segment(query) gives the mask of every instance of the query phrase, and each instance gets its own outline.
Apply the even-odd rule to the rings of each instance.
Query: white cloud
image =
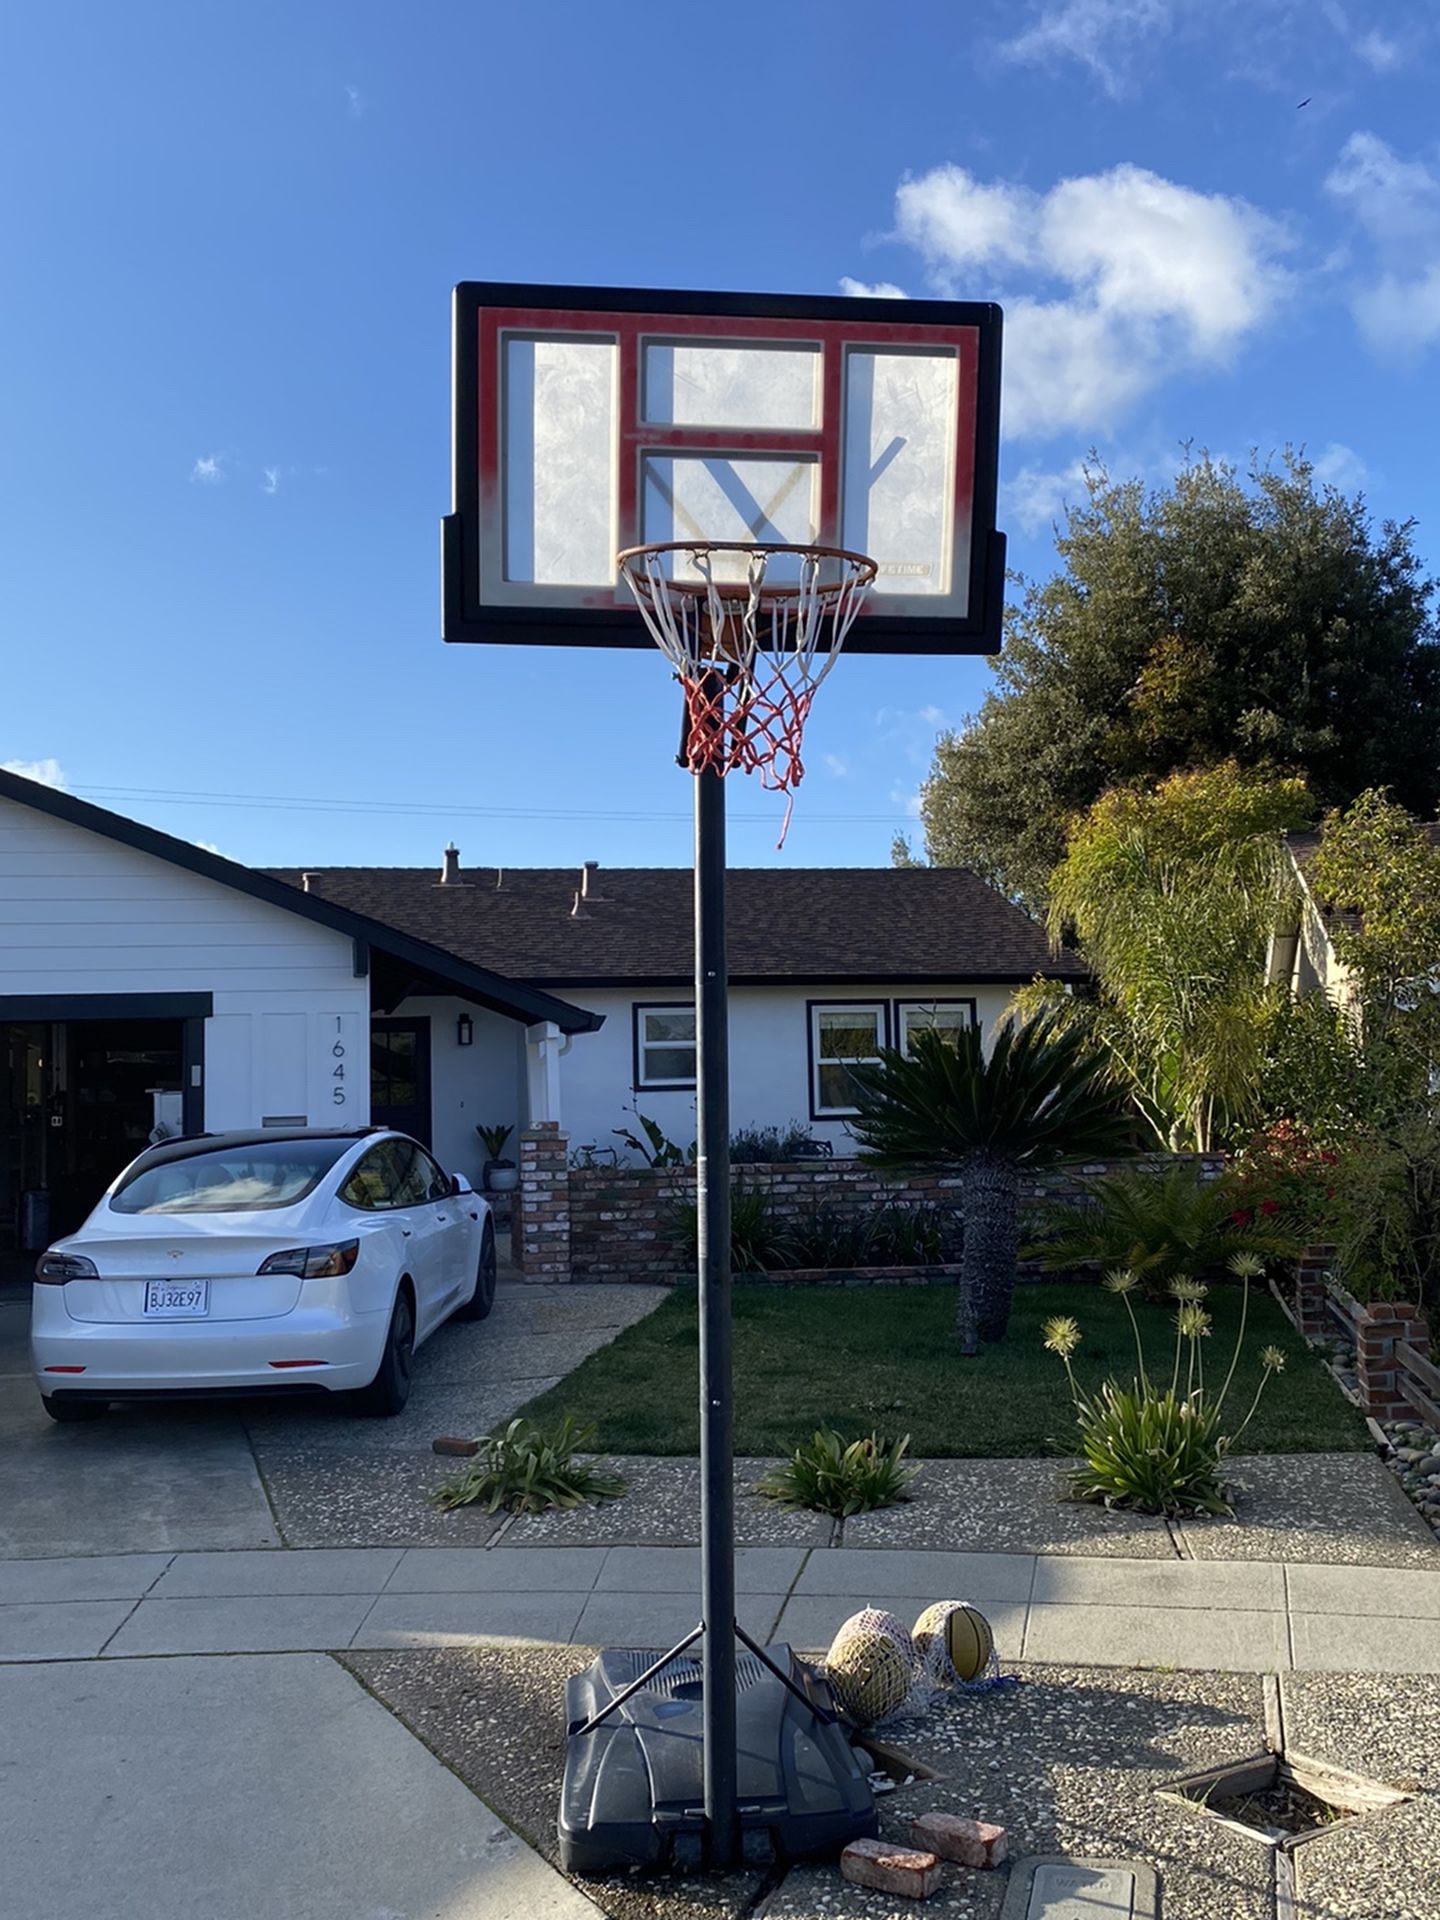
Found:
[[[847,276],[842,276],[839,283],[842,291],[847,297],[864,298],[882,298],[903,300],[909,297],[898,285],[887,281],[869,283]]]
[[[1400,63],[1401,49],[1397,42],[1388,38],[1377,30],[1370,30],[1359,37],[1353,44],[1353,51],[1378,74],[1389,73]]]
[[[1322,483],[1334,486],[1343,491],[1354,491],[1363,485],[1368,475],[1367,463],[1354,449],[1343,443],[1329,442],[1324,449],[1310,458],[1316,476]]]
[[[846,757],[826,752],[822,757],[823,763],[828,771],[833,777],[842,778],[847,777],[850,772],[850,762]]]
[[[36,760],[11,759],[0,764],[3,770],[47,786],[61,790],[67,790],[68,783],[58,760],[52,757]]]
[[[1190,189],[1129,163],[1103,173],[1062,180],[1044,194],[1007,182],[982,183],[965,169],[949,164],[902,183],[897,192],[897,235],[919,250],[935,283],[946,295],[1003,293],[1007,307],[1005,426],[1011,434],[1046,436],[1064,431],[1108,431],[1132,403],[1170,374],[1195,363],[1223,364],[1269,316],[1290,284],[1280,260],[1290,241],[1278,223],[1244,200]]]
[[[202,840],[193,840],[191,844],[220,858],[230,858],[220,847],[213,843]]]
[[[1050,66],[1072,60],[1087,68],[1109,94],[1116,97],[1126,89],[1136,43],[1170,27],[1177,9],[1170,0],[1054,0],[1042,6],[1033,24],[998,49],[1005,58],[1021,63]]]
[[[1351,288],[1350,305],[1361,331],[1377,351],[1413,354],[1440,341],[1440,173],[1422,161],[1402,159],[1384,140],[1368,132],[1357,132],[1348,140],[1326,182],[1327,191],[1345,209],[1370,245],[1371,258],[1366,279]]]
[[[921,814],[921,790],[908,788],[897,782],[892,785],[889,792],[890,803],[901,808],[909,818],[919,818]]]
[[[917,717],[923,724],[939,729],[943,728],[947,724],[946,715],[941,709],[933,705],[928,705],[919,709]]]
[[[347,101],[347,111],[350,118],[357,120],[363,118],[367,110],[368,102],[358,86],[347,84],[344,89]]]
[[[191,470],[190,479],[193,484],[212,486],[222,484],[226,476],[223,470],[224,454],[211,454],[196,458]]]
[[[1023,532],[1032,535],[1045,533],[1064,519],[1067,506],[1087,495],[1086,463],[1079,458],[1060,470],[1047,470],[1032,466],[1025,466],[1003,483],[1002,494],[1005,510],[1002,518],[1016,523]]]
[[[278,466],[265,466],[262,471],[262,491],[267,495],[275,495],[280,489],[281,471]]]

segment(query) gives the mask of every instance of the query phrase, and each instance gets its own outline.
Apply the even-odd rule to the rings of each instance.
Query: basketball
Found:
[[[943,1601],[926,1608],[915,1622],[913,1638],[917,1652],[936,1682],[943,1685],[973,1681],[987,1670],[993,1651],[993,1633],[985,1616],[967,1602]]]
[[[848,1619],[837,1632],[826,1659],[826,1671],[840,1709],[856,1726],[870,1726],[896,1713],[906,1701],[915,1675],[914,1649],[909,1633],[894,1615],[868,1608]]]

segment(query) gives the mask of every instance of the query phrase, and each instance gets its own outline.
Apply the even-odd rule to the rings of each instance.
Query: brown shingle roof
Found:
[[[727,909],[730,975],[735,981],[1024,981],[1038,974],[1081,979],[1086,970],[1072,954],[1053,954],[1042,929],[967,869],[953,868],[732,869],[728,881]],[[463,869],[461,886],[441,886],[437,868],[310,868],[313,892],[520,981],[573,985],[684,980],[693,969],[692,879],[687,869],[595,868],[590,899],[572,915],[580,869]],[[283,869],[275,876],[300,885],[301,869]]]

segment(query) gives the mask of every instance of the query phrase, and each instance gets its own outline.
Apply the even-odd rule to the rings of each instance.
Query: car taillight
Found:
[[[38,1283],[61,1284],[78,1279],[99,1279],[98,1268],[86,1257],[74,1254],[48,1251],[40,1256],[35,1268],[35,1278]]]
[[[303,1278],[336,1277],[349,1273],[354,1267],[358,1254],[358,1238],[346,1242],[316,1247],[285,1250],[269,1256],[257,1270],[260,1275],[290,1274]]]

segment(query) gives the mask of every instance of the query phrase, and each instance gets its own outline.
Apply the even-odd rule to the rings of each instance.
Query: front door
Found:
[[[403,1020],[387,1019],[371,1021],[371,1120],[374,1125],[390,1127],[413,1136],[428,1147],[431,1139],[430,1030],[428,1018]]]

